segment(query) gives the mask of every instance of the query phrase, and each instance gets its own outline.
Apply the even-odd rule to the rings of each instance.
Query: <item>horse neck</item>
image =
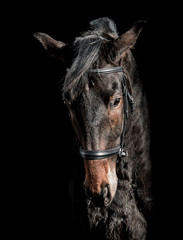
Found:
[[[150,141],[149,122],[148,114],[146,97],[143,91],[142,87],[142,83],[140,79],[134,65],[130,74],[132,89],[132,93],[134,100],[134,112],[130,116],[127,125],[127,130],[125,138],[125,142],[126,146],[125,147],[128,152],[127,162],[128,164],[128,169],[126,169],[126,173],[128,177],[128,182],[135,184],[142,193],[142,199],[150,198],[151,174],[150,152],[149,154]],[[118,170],[125,173],[124,165]]]
[[[138,155],[138,159],[143,159],[147,161],[145,162],[148,162],[149,156],[148,157],[149,151],[150,140],[149,137],[150,134],[149,129],[149,122],[148,109],[146,96],[142,88],[142,84],[137,74],[136,76],[136,80],[132,83],[133,93],[135,104],[134,112],[133,113],[131,122],[129,138],[131,138],[129,142],[133,142],[133,146],[135,157],[135,159]]]
[[[148,113],[147,102],[145,94],[143,90],[143,87],[142,82],[139,76],[137,67],[136,62],[131,52],[129,50],[128,55],[128,56],[130,63],[130,68],[129,66],[128,76],[131,83],[132,94],[134,101],[134,111],[131,115],[129,120],[128,121],[128,130],[129,130],[125,139],[126,147],[128,144],[129,148],[132,144],[133,146],[132,153],[132,158],[137,157],[137,155],[140,160],[144,154],[148,155],[149,149],[149,118]],[[146,160],[150,157],[146,156]]]

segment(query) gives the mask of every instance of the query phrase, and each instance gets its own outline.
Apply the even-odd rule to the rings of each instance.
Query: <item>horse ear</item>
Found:
[[[117,52],[115,54],[117,59],[115,60],[119,59],[120,56],[121,58],[121,54],[125,52],[127,50],[134,47],[135,44],[144,25],[145,25],[146,21],[139,21],[135,23],[132,28],[131,28],[126,32],[121,35],[114,41],[114,45],[115,49]]]
[[[38,32],[37,32],[32,35],[41,43],[44,48],[51,56],[56,57],[62,60],[61,52],[63,48],[66,44],[60,41],[58,41],[54,39],[48,35],[44,33]]]

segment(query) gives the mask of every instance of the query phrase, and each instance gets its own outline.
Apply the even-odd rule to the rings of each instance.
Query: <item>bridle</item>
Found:
[[[129,92],[128,87],[126,81],[126,77],[122,66],[119,67],[106,68],[98,69],[91,69],[89,72],[89,74],[93,75],[94,74],[105,74],[112,73],[123,72],[122,83],[123,102],[124,116],[123,130],[122,132],[120,145],[116,147],[105,150],[88,150],[82,149],[81,145],[79,148],[79,151],[82,158],[89,160],[96,160],[108,158],[114,155],[118,155],[119,158],[126,157],[127,157],[128,153],[124,149],[125,145],[124,142],[126,127],[126,122],[128,119],[128,101],[133,112],[133,105],[134,103],[133,98]]]

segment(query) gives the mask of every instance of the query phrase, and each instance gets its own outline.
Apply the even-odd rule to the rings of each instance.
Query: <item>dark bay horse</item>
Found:
[[[113,21],[106,17],[91,21],[89,30],[83,33],[72,43],[67,44],[56,40],[44,33],[35,33],[34,35],[41,43],[51,56],[56,57],[65,64],[66,68],[62,86],[63,98],[68,108],[78,144],[78,157],[75,161],[76,168],[74,172],[70,190],[73,203],[74,215],[79,236],[84,232],[85,239],[104,239],[117,240],[122,239],[139,240],[146,239],[152,207],[151,184],[151,166],[149,150],[150,145],[148,113],[146,99],[142,89],[142,84],[139,79],[134,58],[131,51],[135,44],[144,24],[144,20],[137,22],[125,33],[118,35],[116,27]]]

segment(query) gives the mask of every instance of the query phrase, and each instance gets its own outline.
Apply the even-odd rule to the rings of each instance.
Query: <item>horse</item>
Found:
[[[47,34],[40,32],[34,33],[34,37],[38,40],[49,55],[55,57],[64,64],[65,68],[64,76],[61,82],[63,100],[69,112],[78,147],[76,151],[75,167],[69,189],[72,201],[73,217],[75,219],[78,236],[84,236],[84,239],[125,240],[143,240],[147,238],[149,229],[153,203],[152,196],[152,187],[150,147],[150,128],[147,99],[143,89],[143,85],[138,73],[136,61],[132,51],[146,21],[138,21],[130,28],[119,36],[115,22],[107,17],[103,17],[90,22],[88,29],[70,43],[66,43],[56,40]]]

